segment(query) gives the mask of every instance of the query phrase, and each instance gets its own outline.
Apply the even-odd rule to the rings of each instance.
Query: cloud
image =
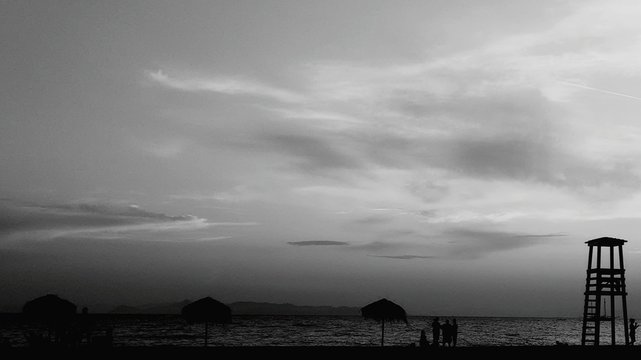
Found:
[[[395,243],[383,241],[373,241],[365,243],[361,244],[350,246],[351,249],[360,250],[375,251],[373,252],[388,250],[397,248],[405,245],[406,244]]]
[[[413,170],[422,169],[437,169],[449,172],[450,176],[462,176],[480,179],[508,179],[526,182],[540,182],[572,189],[580,189],[584,187],[597,187],[609,184],[638,189],[639,177],[630,158],[610,159],[608,164],[586,157],[556,140],[560,136],[549,129],[529,129],[518,124],[496,124],[495,129],[483,122],[484,111],[469,111],[479,113],[479,128],[475,131],[452,133],[447,136],[428,134],[403,135],[382,129],[378,130],[369,128],[346,130],[339,133],[319,130],[311,132],[294,126],[285,133],[262,133],[256,135],[252,144],[256,152],[273,152],[284,156],[290,166],[304,174],[328,176],[352,171],[351,175],[366,174],[377,168]],[[515,105],[513,117],[529,113]],[[543,117],[531,121],[545,121]],[[441,192],[447,188],[441,186]]]
[[[278,154],[288,169],[307,175],[328,177],[348,174],[344,177],[365,176],[379,168],[411,170],[424,169],[446,170],[450,177],[466,177],[482,179],[510,179],[526,182],[538,182],[574,189],[612,185],[638,189],[639,176],[636,172],[633,160],[628,157],[610,157],[602,160],[591,157],[573,147],[571,141],[564,141],[563,111],[540,91],[528,85],[502,85],[497,89],[469,93],[465,92],[438,100],[429,94],[404,96],[385,89],[386,84],[371,84],[372,89],[378,89],[383,97],[371,104],[355,101],[349,114],[343,114],[344,118],[360,120],[341,127],[316,127],[307,122],[296,121],[288,123],[266,122],[261,125],[260,130],[248,128],[246,134],[248,138],[240,142],[227,142],[229,146],[258,154]],[[377,116],[367,115],[378,108],[383,115]],[[325,111],[335,111],[330,103]],[[347,80],[351,69],[344,69]],[[374,110],[365,109],[371,105]],[[493,81],[491,77],[484,81]]]
[[[84,203],[80,204],[39,204],[5,205],[3,211],[10,216],[5,217],[0,225],[0,231],[6,232],[49,229],[56,228],[60,229],[83,228],[95,228],[125,226],[129,226],[141,224],[160,224],[166,222],[172,223],[199,220],[195,217],[189,216],[174,216],[146,211],[135,205],[126,206],[109,204]]]
[[[179,200],[185,200],[203,202],[210,202],[212,201],[228,205],[259,201],[268,198],[260,189],[253,187],[249,187],[245,185],[237,185],[225,190],[224,190],[207,193],[193,193],[175,194],[168,196],[172,199]]]
[[[159,85],[182,91],[205,91],[233,95],[254,95],[278,101],[278,105],[261,108],[286,122],[262,122],[260,128],[246,128],[247,141],[229,145],[258,153],[277,153],[289,167],[306,175],[324,176],[351,171],[366,174],[375,168],[408,169],[426,168],[447,170],[451,177],[467,177],[485,179],[512,179],[524,182],[538,182],[570,188],[598,187],[610,184],[638,189],[639,179],[633,160],[620,156],[597,160],[581,150],[566,124],[570,115],[565,106],[576,91],[598,88],[587,85],[594,76],[605,73],[620,76],[638,72],[629,59],[641,58],[641,45],[630,30],[639,27],[618,9],[603,5],[590,4],[582,7],[540,32],[511,34],[466,51],[427,58],[421,61],[374,66],[365,62],[311,61],[301,66],[300,92],[295,94],[279,87],[233,77],[171,76],[160,70],[147,72],[147,77]],[[608,42],[612,36],[628,46],[612,49]],[[629,14],[638,13],[636,6],[625,2]],[[604,31],[595,31],[591,26],[597,22]]]
[[[497,252],[508,251],[548,243],[551,239],[566,236],[565,234],[554,233],[550,234],[526,234],[515,232],[492,231],[460,228],[447,230],[441,236],[448,241],[444,249],[447,256],[457,258],[477,258],[492,253]]]
[[[353,223],[363,225],[375,225],[386,224],[392,221],[392,218],[388,217],[380,216],[367,216],[369,217],[360,218],[353,221]]]
[[[242,100],[249,95],[266,100],[257,105],[250,98],[246,116],[210,120],[214,124],[195,135],[201,145],[217,152],[223,162],[256,165],[242,181],[258,183],[266,179],[278,179],[250,196],[234,192],[204,193],[203,201],[235,202],[239,207],[248,199],[319,204],[319,211],[353,213],[355,218],[367,219],[358,209],[372,207],[408,209],[394,214],[394,227],[399,219],[440,225],[498,223],[518,220],[603,217],[607,207],[596,205],[594,200],[620,204],[641,188],[637,127],[634,119],[619,129],[599,119],[584,119],[591,110],[580,96],[587,91],[599,96],[595,88],[626,95],[627,91],[601,84],[639,74],[634,59],[641,59],[641,44],[636,37],[639,27],[636,19],[617,20],[627,13],[607,5],[588,4],[532,33],[508,33],[456,52],[433,51],[420,60],[375,63],[368,61],[312,60],[282,69],[296,81],[296,94],[277,83],[262,83],[234,75],[182,76],[185,72],[147,72],[148,78],[156,84],[179,91],[232,95]],[[529,239],[496,234],[509,247]],[[628,98],[606,93],[607,100],[633,102]],[[624,3],[628,14],[639,14],[638,6]],[[240,166],[229,165],[235,176],[246,176]],[[471,236],[459,234],[459,245]]]
[[[225,235],[221,236],[210,237],[202,238],[198,238],[194,240],[200,242],[216,241],[225,240],[233,238],[233,236],[224,236]]]
[[[344,151],[340,149],[340,144],[339,139],[331,139],[328,137],[317,136],[312,134],[279,133],[281,134],[265,134],[260,136],[258,140],[272,150],[295,158],[295,166],[307,172],[318,173],[324,170],[339,169],[355,169],[359,168],[363,165],[357,158],[353,158]]]
[[[235,78],[227,76],[223,77],[206,77],[202,76],[186,77],[175,77],[167,75],[161,70],[145,72],[148,79],[155,83],[170,89],[186,92],[210,92],[229,95],[240,95],[260,97],[287,103],[294,103],[303,101],[303,97],[295,93],[250,80]]]
[[[546,238],[559,237],[563,237],[568,236],[567,234],[559,233],[553,233],[549,234],[530,234],[520,235],[516,235],[516,237],[531,238]]]
[[[304,241],[292,242],[288,242],[288,244],[296,246],[325,246],[346,245],[350,244],[346,242],[334,241],[327,241],[320,240],[316,241]]]
[[[311,113],[330,113],[333,119],[343,119],[350,126],[306,132],[307,141],[301,141],[299,146],[281,146],[276,140],[273,150],[302,158],[301,169],[307,172],[314,167],[320,171],[350,167],[356,171],[378,166],[408,168],[423,166],[445,169],[464,176],[488,179],[511,179],[540,182],[569,187],[599,186],[610,183],[633,188],[640,177],[631,168],[632,163],[623,158],[610,158],[606,165],[572,149],[574,141],[562,125],[570,115],[563,106],[577,90],[559,83],[559,78],[588,80],[593,76],[607,72],[620,76],[639,71],[630,67],[630,60],[641,56],[641,44],[632,37],[638,24],[613,20],[625,14],[609,6],[590,5],[582,8],[548,29],[537,33],[511,35],[479,48],[414,63],[374,66],[364,63],[339,61],[307,64],[308,82],[307,96],[314,107],[306,109]],[[332,148],[331,161],[319,161],[316,149],[321,142]],[[618,47],[619,51],[612,51],[607,40],[612,36],[631,41],[633,46]],[[304,109],[295,107],[283,112],[285,118],[291,113],[306,114]],[[595,22],[604,27],[603,33],[590,28]],[[291,123],[305,131],[307,123]],[[626,2],[632,13],[639,13],[638,9]],[[605,21],[603,14],[613,14]]]
[[[45,240],[64,237],[81,236],[98,239],[105,239],[127,237],[133,234],[156,232],[180,232],[201,230],[217,226],[252,226],[257,224],[253,222],[211,222],[206,219],[190,215],[170,215],[146,210],[136,205],[125,205],[113,203],[27,204],[20,204],[5,201],[2,205],[3,213],[7,214],[0,222],[0,233],[12,238],[24,238]]]
[[[343,130],[355,126],[361,126],[366,123],[362,120],[344,113],[335,112],[325,109],[318,110],[311,108],[300,107],[284,108],[262,107],[262,109],[272,112],[284,119],[291,119],[295,121],[304,121],[305,125],[321,129],[330,130]]]
[[[427,259],[437,258],[435,256],[431,256],[413,255],[368,255],[372,257],[384,258],[402,260]]]
[[[171,159],[175,158],[179,155],[184,152],[185,145],[178,141],[171,141],[161,142],[157,141],[155,142],[139,142],[138,145],[143,151],[148,153],[156,157],[166,159]]]
[[[147,219],[161,221],[182,221],[195,219],[195,217],[191,215],[171,216],[166,214],[153,212],[142,209],[139,205],[129,205],[127,206],[104,203],[80,203],[78,204],[69,204],[57,205],[41,206],[42,209],[59,210],[67,210],[73,214],[94,214],[108,216],[118,217],[126,219]]]
[[[571,86],[579,88],[598,92],[611,95],[627,98],[637,100],[641,100],[641,97],[633,96],[634,95],[625,94],[604,89],[595,88],[590,86],[564,81],[558,81],[561,83],[565,85]]]
[[[561,233],[531,234],[517,232],[494,230],[488,230],[481,228],[459,226],[454,228],[448,227],[442,228],[439,232],[432,235],[418,233],[404,234],[400,240],[376,241],[352,245],[348,248],[353,251],[368,252],[367,256],[402,260],[423,259],[474,259],[481,258],[493,253],[508,251],[550,243],[554,238],[559,240],[568,235]]]

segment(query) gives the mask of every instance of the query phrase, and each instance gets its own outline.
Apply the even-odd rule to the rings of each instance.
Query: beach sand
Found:
[[[306,360],[319,357],[333,360],[337,358],[362,359],[368,358],[375,359],[380,357],[390,359],[499,359],[506,358],[518,360],[528,358],[542,359],[559,358],[568,359],[591,358],[602,356],[621,358],[638,358],[641,353],[641,346],[607,346],[593,347],[571,346],[498,346],[442,348],[393,347],[352,347],[348,346],[332,347],[318,347],[314,346],[294,347],[281,346],[267,347],[189,347],[159,346],[157,347],[123,347],[62,349],[50,348],[46,349],[22,348],[7,348],[0,350],[0,357],[7,359],[30,358],[57,358],[69,359],[73,358],[84,359],[107,358],[120,360],[126,358],[134,359],[163,357],[176,358],[240,359],[244,358],[302,359]]]

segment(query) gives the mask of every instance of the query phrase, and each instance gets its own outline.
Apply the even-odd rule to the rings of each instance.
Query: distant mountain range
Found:
[[[248,302],[235,302],[227,305],[232,309],[232,314],[249,314],[256,315],[260,314],[279,315],[360,315],[360,308],[343,306],[338,307],[328,306],[300,306],[287,303],[283,304]]]
[[[338,307],[328,306],[301,306],[287,303],[283,304],[279,304],[260,302],[236,302],[227,304],[232,310],[232,314],[237,315],[360,315],[360,308],[342,306]],[[184,300],[176,303],[153,304],[138,306],[120,305],[112,309],[109,313],[114,314],[180,314],[182,307],[191,302],[191,300]]]
[[[114,314],[180,314],[182,307],[190,303],[192,300],[183,300],[183,301],[172,303],[150,304],[142,305],[138,306],[122,305],[117,306],[108,312]]]

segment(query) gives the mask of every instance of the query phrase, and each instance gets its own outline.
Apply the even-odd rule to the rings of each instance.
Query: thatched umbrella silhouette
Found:
[[[61,298],[53,294],[49,294],[29,301],[24,304],[22,311],[23,315],[28,319],[46,324],[48,328],[50,338],[52,327],[56,332],[56,337],[58,339],[60,330],[71,324],[76,314],[76,305],[69,301]]]
[[[181,313],[182,315],[189,324],[204,322],[205,326],[205,346],[207,346],[208,338],[208,323],[213,323],[226,324],[231,322],[231,309],[226,305],[210,297],[205,297],[184,306]]]
[[[384,298],[369,304],[362,308],[361,309],[361,313],[364,318],[376,320],[381,322],[381,346],[384,346],[384,332],[385,322],[395,322],[395,321],[407,323],[407,318],[405,310],[400,306]]]

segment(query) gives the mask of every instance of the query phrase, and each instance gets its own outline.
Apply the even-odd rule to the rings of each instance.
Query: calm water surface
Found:
[[[243,346],[380,346],[381,327],[379,323],[356,316],[247,316],[238,315],[233,317],[233,323],[225,326],[209,326],[209,341],[210,345]],[[505,346],[528,345],[553,345],[558,341],[572,345],[580,344],[581,318],[507,318],[485,317],[456,317],[459,327],[458,346],[500,345]],[[113,328],[114,346],[152,346],[163,345],[198,346],[203,345],[204,325],[188,325],[179,315],[95,315],[96,334],[101,335],[108,328]],[[427,338],[431,342],[431,317],[410,316],[407,324],[401,323],[385,324],[385,345],[406,345],[418,342],[421,329],[426,329]],[[29,330],[43,330],[25,323],[17,316],[2,316],[0,320],[0,336],[8,340],[12,346],[26,346],[25,333]],[[623,343],[623,324],[617,330],[617,343]],[[610,333],[609,327],[603,323],[601,332],[606,335]],[[610,338],[602,336],[602,342],[610,343]],[[440,316],[441,321],[454,318]]]

